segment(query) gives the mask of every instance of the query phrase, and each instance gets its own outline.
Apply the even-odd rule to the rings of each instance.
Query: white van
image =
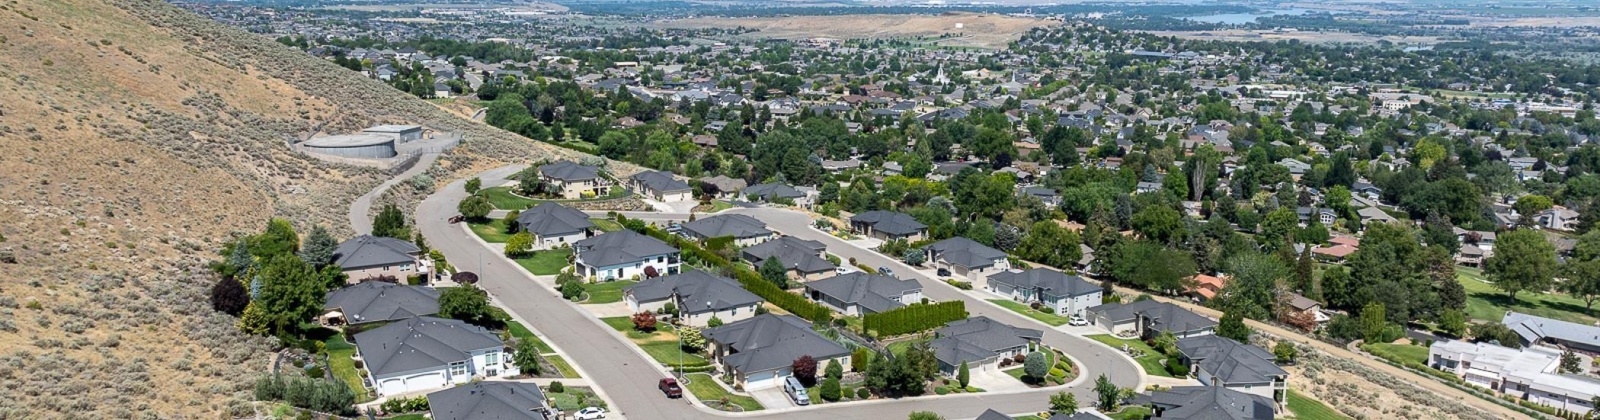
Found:
[[[805,388],[796,377],[790,376],[785,378],[784,385],[785,392],[797,405],[804,406],[810,404],[809,396]]]

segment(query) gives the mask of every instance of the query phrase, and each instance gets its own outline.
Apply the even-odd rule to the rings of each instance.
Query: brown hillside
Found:
[[[382,122],[409,122],[465,133],[467,139],[457,153],[443,157],[429,173],[442,181],[463,170],[566,153],[470,122],[373,81],[254,35],[228,28],[157,0],[4,0],[0,5],[0,113],[0,311],[0,418],[213,418],[250,413],[245,402],[253,377],[266,370],[271,340],[241,336],[234,329],[231,318],[213,313],[206,300],[212,280],[203,268],[231,232],[258,231],[269,217],[288,217],[303,232],[315,222],[348,236],[343,216],[349,202],[388,176],[380,171],[325,163],[290,153],[286,143],[324,124],[334,132]],[[432,186],[404,182],[389,199],[414,198]]]

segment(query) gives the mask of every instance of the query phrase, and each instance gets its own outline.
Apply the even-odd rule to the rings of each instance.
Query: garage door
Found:
[[[767,371],[746,376],[745,390],[755,390],[775,387],[780,383],[777,379],[776,371]]]
[[[431,373],[416,375],[406,378],[406,386],[412,391],[441,388],[446,385],[446,381],[442,372]]]
[[[383,395],[394,395],[403,393],[407,391],[404,379],[398,378],[388,379],[380,381],[378,388]]]

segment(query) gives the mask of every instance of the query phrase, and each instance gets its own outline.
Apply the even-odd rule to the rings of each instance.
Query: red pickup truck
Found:
[[[669,398],[682,398],[682,390],[675,378],[664,378],[659,381],[658,388]]]

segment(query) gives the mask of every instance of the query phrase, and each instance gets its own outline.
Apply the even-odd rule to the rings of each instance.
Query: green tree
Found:
[[[1560,374],[1573,374],[1580,373],[1582,370],[1580,363],[1582,359],[1570,350],[1565,350],[1560,356],[1559,366],[1558,369]]]
[[[473,220],[483,220],[494,208],[484,196],[475,194],[463,199],[458,205],[458,210],[463,217]]]
[[[786,289],[790,286],[787,271],[780,260],[774,256],[766,259],[759,268],[759,273],[762,278],[772,283],[781,289]]]
[[[253,244],[249,249],[257,257],[263,259],[270,259],[280,255],[293,254],[299,250],[299,238],[292,225],[289,221],[279,218],[272,218],[265,229],[261,234],[254,236]]]
[[[1298,226],[1299,220],[1294,208],[1285,206],[1271,212],[1267,214],[1261,226],[1260,233],[1261,241],[1268,243],[1280,243],[1291,235],[1299,230]]]
[[[722,319],[714,315],[707,322],[707,328],[714,328],[722,326],[725,323]]]
[[[1484,261],[1484,274],[1493,281],[1496,288],[1507,293],[1511,301],[1515,302],[1517,293],[1524,290],[1544,291],[1548,289],[1556,273],[1557,263],[1553,247],[1538,231],[1527,229],[1519,229],[1499,235],[1494,254]]]
[[[926,253],[924,250],[915,248],[908,248],[904,253],[903,260],[906,264],[914,267],[921,266],[925,261],[926,257]]]
[[[473,177],[465,182],[464,186],[465,190],[468,194],[476,195],[481,187],[482,183],[481,179],[477,177]]]
[[[1244,252],[1229,258],[1223,265],[1232,276],[1212,306],[1252,319],[1266,319],[1275,313],[1277,285],[1289,274],[1289,270],[1279,258],[1258,252]]]
[[[338,241],[321,225],[315,225],[304,239],[304,243],[298,254],[303,260],[319,268],[331,263],[333,255],[338,245]]]
[[[1080,239],[1077,233],[1068,230],[1049,220],[1034,223],[1016,248],[1016,254],[1024,259],[1055,267],[1062,268],[1070,267],[1081,258]]]
[[[962,388],[966,388],[970,382],[970,372],[968,364],[964,359],[958,368],[957,377],[958,383]]]
[[[1248,343],[1253,330],[1244,323],[1244,318],[1235,311],[1229,312],[1225,312],[1216,328],[1217,335],[1243,343]]]
[[[1050,412],[1053,414],[1068,414],[1075,413],[1078,408],[1078,403],[1075,394],[1063,391],[1050,396],[1049,400]]]
[[[832,402],[837,401],[841,398],[841,392],[840,379],[833,377],[827,377],[821,383],[819,391],[820,397],[826,401]]]
[[[1364,340],[1370,343],[1382,342],[1381,338],[1384,334],[1383,330],[1389,325],[1385,313],[1385,308],[1383,304],[1375,302],[1366,305],[1361,311],[1359,319],[1362,335]]]
[[[518,341],[515,349],[515,353],[512,357],[513,362],[523,374],[532,375],[538,375],[541,369],[540,362],[539,350],[534,340],[530,339],[523,339]]]
[[[486,292],[474,285],[468,285],[446,288],[441,292],[438,300],[439,308],[438,316],[460,320],[479,326],[492,327],[498,324],[494,317]]]
[[[1537,224],[1536,220],[1538,213],[1553,207],[1554,203],[1549,197],[1529,194],[1518,198],[1513,205],[1513,209],[1520,214],[1519,225],[1524,226],[1533,226]]]
[[[1462,337],[1465,332],[1467,327],[1466,318],[1460,310],[1454,309],[1448,309],[1441,313],[1438,323],[1439,328],[1445,333],[1455,337]]]
[[[708,342],[702,334],[701,329],[688,326],[680,326],[678,331],[682,344],[683,350],[690,353],[697,354],[706,348]]]
[[[239,322],[241,329],[248,333],[281,336],[298,332],[301,323],[315,318],[322,309],[326,292],[325,281],[311,266],[296,256],[287,254],[275,257],[264,264],[260,277],[262,281],[259,292],[246,309]]]
[[[1108,412],[1113,411],[1118,407],[1121,394],[1120,389],[1114,384],[1110,380],[1105,374],[1101,374],[1095,381],[1094,390],[1098,397],[1097,406],[1103,412]]]
[[[1047,356],[1043,352],[1035,351],[1030,353],[1025,357],[1023,369],[1025,375],[1035,381],[1042,382],[1047,374],[1050,367]]]
[[[532,248],[534,240],[533,236],[527,232],[519,232],[508,237],[505,245],[504,254],[508,257],[515,258],[528,253]]]
[[[1298,349],[1291,343],[1287,341],[1280,341],[1273,347],[1273,353],[1278,364],[1289,364],[1294,363],[1298,356]]]
[[[945,418],[937,413],[926,411],[918,411],[909,413],[908,420],[945,420]]]
[[[1175,210],[1166,206],[1154,205],[1135,213],[1131,221],[1135,232],[1146,238],[1163,243],[1173,243],[1181,237],[1184,231],[1183,216]]]
[[[409,239],[410,233],[406,226],[405,218],[398,207],[392,204],[384,206],[379,213],[374,219],[372,231],[373,236],[388,237],[400,239]]]
[[[1600,300],[1600,260],[1578,260],[1574,258],[1569,260],[1562,269],[1568,279],[1561,284],[1561,289],[1567,293],[1585,302],[1586,312],[1593,313],[1595,301]]]
[[[853,351],[851,357],[851,372],[863,373],[866,372],[874,354],[862,346]]]
[[[825,376],[831,378],[837,379],[842,378],[843,373],[843,368],[837,359],[830,359],[830,360],[825,369]]]

